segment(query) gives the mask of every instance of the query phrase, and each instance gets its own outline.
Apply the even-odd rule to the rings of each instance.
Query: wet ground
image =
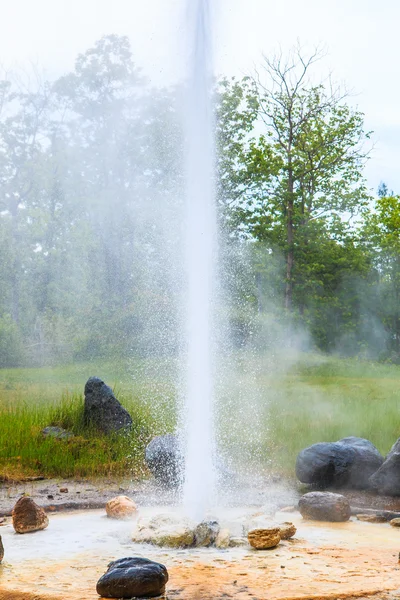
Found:
[[[126,556],[141,555],[166,564],[170,576],[166,596],[171,600],[288,600],[360,598],[373,597],[388,600],[400,599],[400,530],[387,524],[364,523],[352,518],[349,523],[335,524],[305,522],[298,513],[279,512],[274,516],[279,520],[292,520],[298,528],[295,539],[283,542],[275,549],[257,552],[248,547],[223,550],[209,549],[169,550],[135,544],[130,540],[135,521],[117,521],[106,518],[104,509],[49,514],[50,524],[46,530],[24,535],[15,534],[10,519],[6,517],[0,529],[6,554],[0,569],[0,600],[98,600],[95,589],[98,578],[105,572],[108,562]],[[22,492],[29,493],[40,504],[47,504],[60,508],[72,502],[86,504],[102,503],[119,493],[130,495],[138,503],[140,515],[155,514],[168,510],[167,505],[174,499],[151,483],[124,484],[112,482],[95,483],[63,481],[40,481],[5,487],[1,490],[0,511],[8,513]],[[239,492],[233,499],[237,501],[217,511],[221,523],[235,529],[250,515],[260,511],[272,515],[278,507],[295,503],[298,491],[289,486],[277,485],[256,493],[253,506],[241,507]],[[400,503],[362,494],[352,495],[352,505],[398,510]]]

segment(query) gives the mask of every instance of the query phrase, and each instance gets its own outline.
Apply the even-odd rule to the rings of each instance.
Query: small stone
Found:
[[[224,529],[220,529],[220,530],[215,540],[215,544],[216,548],[224,549],[229,547],[230,543],[230,533],[229,529],[225,528]]]
[[[253,529],[248,532],[248,540],[251,546],[256,549],[266,549],[273,548],[277,546],[281,540],[280,531],[280,527],[272,527],[270,528],[265,528]]]
[[[60,493],[68,493],[68,488],[63,488],[65,487],[59,489]]]
[[[165,586],[168,580],[168,573],[166,567],[163,565],[145,558],[137,557],[127,557],[109,563],[107,572],[98,580],[96,590],[99,595],[104,598],[116,598],[120,599],[143,598],[152,598],[163,595],[165,591]]]
[[[53,500],[54,498],[55,497],[51,494],[47,495],[47,497],[48,500]]]
[[[390,521],[390,525],[394,527],[400,527],[400,518],[395,518],[391,520]]]
[[[0,537],[0,562],[2,562],[4,555],[4,549],[1,536]]]
[[[126,519],[131,517],[137,514],[137,506],[133,500],[126,496],[118,496],[106,502],[106,513],[109,518],[120,519]]]
[[[235,537],[231,537],[229,543],[229,547],[237,547],[246,546],[248,545],[248,541],[247,538],[238,536],[233,536]]]
[[[195,541],[195,546],[200,547],[208,547],[214,544],[220,529],[219,523],[216,521],[203,521],[196,527],[194,531]]]
[[[282,541],[283,540],[287,540],[293,537],[295,534],[297,530],[293,523],[289,522],[283,522],[278,525],[279,527],[279,533]]]
[[[49,521],[44,509],[37,505],[31,498],[23,496],[16,503],[12,512],[13,527],[17,533],[26,533],[44,529],[48,526]]]
[[[381,516],[373,514],[357,514],[356,517],[359,521],[374,523],[382,523],[387,522],[387,519]]]

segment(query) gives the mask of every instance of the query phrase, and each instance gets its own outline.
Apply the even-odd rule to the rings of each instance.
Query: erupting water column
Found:
[[[214,338],[213,310],[215,306],[217,235],[214,183],[214,152],[213,115],[211,97],[212,71],[211,51],[210,0],[188,0],[192,52],[189,58],[189,68],[186,104],[186,176],[187,217],[186,228],[187,308],[187,354],[184,414],[185,443],[186,447],[185,459],[184,506],[187,514],[194,519],[201,520],[213,502],[215,490],[213,404],[213,356]]]

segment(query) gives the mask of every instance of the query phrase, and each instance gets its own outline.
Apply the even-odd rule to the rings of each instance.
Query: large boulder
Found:
[[[172,434],[157,436],[147,445],[145,452],[145,458],[147,466],[158,481],[166,486],[176,486],[180,484],[182,480],[184,460],[181,451],[178,437]]]
[[[338,443],[347,447],[353,448],[355,452],[354,459],[351,466],[347,486],[355,489],[367,489],[371,486],[369,481],[371,476],[380,468],[384,461],[383,457],[374,445],[367,439],[352,436],[341,439]]]
[[[384,460],[377,449],[369,440],[355,437],[348,437],[336,442],[324,442],[315,444],[301,451],[297,457],[296,466],[296,475],[301,482],[313,485],[321,488],[332,487],[345,487],[357,489],[366,489],[370,487],[370,476],[380,467]]]
[[[38,506],[31,498],[23,496],[16,503],[12,512],[12,521],[15,531],[20,534],[32,532],[44,529],[48,526],[49,522],[47,515],[42,507]]]
[[[348,500],[342,495],[329,492],[311,492],[302,496],[299,501],[299,510],[303,518],[311,520],[335,522],[341,522],[348,521],[351,515],[351,510]]]
[[[86,426],[92,426],[104,433],[108,434],[132,427],[132,418],[126,410],[115,397],[110,387],[105,384],[102,380],[96,377],[90,377],[85,385],[84,392],[85,396],[84,405],[84,422]]]
[[[370,477],[370,483],[372,487],[378,491],[378,493],[396,496],[400,496],[400,437],[392,447],[385,460],[378,470]]]
[[[104,598],[151,598],[161,596],[165,591],[165,586],[168,580],[168,573],[166,567],[163,565],[145,558],[137,557],[129,557],[120,559],[109,563],[107,572],[98,580],[96,590],[99,595]]]

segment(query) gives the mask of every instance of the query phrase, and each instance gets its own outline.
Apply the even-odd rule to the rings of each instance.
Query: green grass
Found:
[[[143,457],[146,444],[156,434],[174,431],[176,424],[176,365],[175,361],[138,360],[125,363],[80,364],[50,369],[0,369],[0,478],[9,479],[41,475],[48,477],[140,476],[146,474]],[[290,476],[293,472],[296,455],[303,447],[319,441],[334,441],[350,434],[370,439],[385,454],[400,434],[400,367],[311,355],[272,358],[237,354],[221,376],[217,392],[218,398],[217,424],[221,448],[227,461],[244,466],[246,470],[266,468]],[[82,422],[84,382],[90,375],[98,375],[114,388],[116,395],[133,417],[134,425],[131,434],[107,437],[85,429]],[[41,430],[48,425],[57,425],[72,430],[76,437],[68,441],[42,438]]]

